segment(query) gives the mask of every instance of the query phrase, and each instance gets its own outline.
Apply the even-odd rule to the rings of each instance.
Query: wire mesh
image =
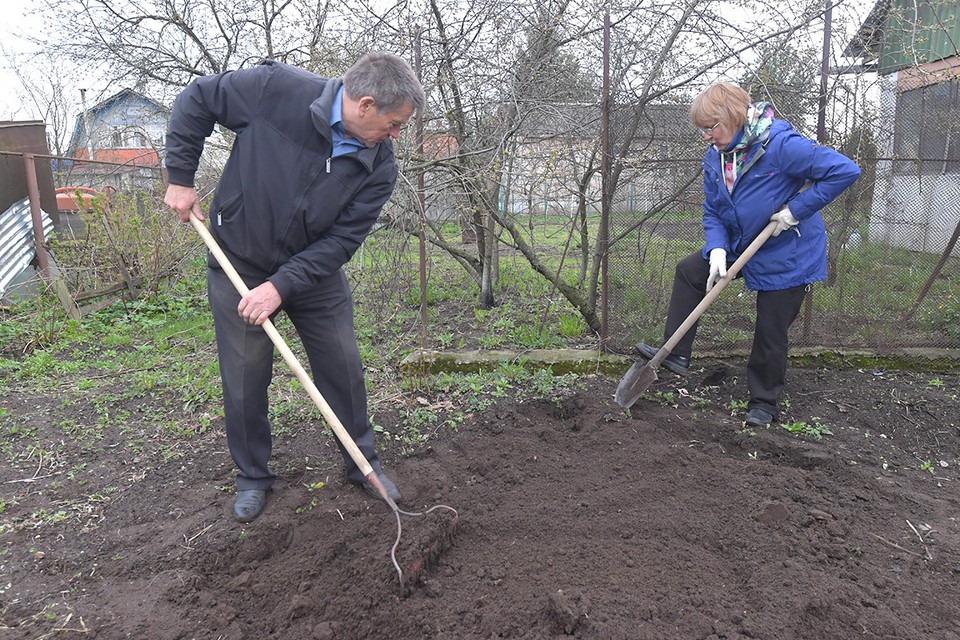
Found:
[[[960,224],[960,175],[919,173],[898,176],[897,164],[918,165],[919,159],[861,159],[862,178],[822,212],[828,233],[828,279],[814,285],[800,317],[790,330],[792,346],[843,349],[866,349],[880,353],[906,347],[954,348],[960,345],[957,296],[960,279],[960,247],[949,245]],[[702,246],[703,240],[700,182],[695,179],[690,187],[665,204],[654,189],[637,196],[633,184],[619,188],[610,226],[623,235],[609,253],[610,291],[608,325],[611,329],[610,344],[613,349],[626,349],[639,340],[660,344],[676,262]],[[741,279],[733,282],[700,320],[697,349],[720,353],[750,347],[755,316],[755,293],[745,290]],[[668,170],[681,181],[700,172],[700,162],[677,162]]]

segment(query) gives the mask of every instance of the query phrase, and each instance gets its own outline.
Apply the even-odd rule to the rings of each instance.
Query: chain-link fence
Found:
[[[960,173],[908,171],[922,162],[917,159],[872,159],[860,160],[862,178],[822,212],[828,233],[828,279],[814,285],[799,319],[791,329],[792,346],[881,351],[905,347],[960,347],[960,309],[957,298],[960,280],[960,248],[951,244],[960,224]],[[690,183],[688,187],[664,203],[653,189],[643,199],[624,195],[631,187],[621,188],[611,214],[611,238],[616,241],[609,252],[609,311],[610,343],[615,348],[625,348],[640,339],[659,344],[671,290],[675,263],[703,244],[700,161],[683,161],[655,169],[675,177],[674,184]],[[741,278],[728,287],[700,320],[697,348],[719,353],[750,346],[755,315],[755,294],[745,289]]]
[[[790,338],[793,346],[884,351],[905,347],[960,348],[960,204],[960,126],[950,125],[952,112],[932,112],[933,119],[895,117],[897,99],[913,109],[939,109],[943,101],[938,93],[916,97],[890,91],[884,109],[892,125],[887,135],[851,135],[838,147],[862,167],[862,178],[823,211],[828,237],[828,278],[814,285]],[[597,313],[605,313],[608,347],[624,353],[638,340],[660,343],[676,262],[703,246],[701,156],[704,148],[680,110],[666,119],[672,129],[654,134],[640,154],[626,162],[610,208],[609,247],[605,306],[598,300]],[[100,196],[90,204],[72,192],[74,211],[61,211],[66,223],[53,246],[69,287],[80,305],[92,305],[104,293],[150,289],[175,271],[185,252],[196,247],[197,240],[162,204],[162,187],[156,169],[128,171],[117,165],[89,163],[94,169],[62,179],[98,189]],[[454,234],[446,251],[429,242],[429,248],[452,259],[419,264],[416,231],[421,217],[408,189],[399,189],[372,241],[365,244],[349,268],[361,295],[370,294],[363,303],[385,319],[393,319],[399,307],[409,312],[419,305],[419,270],[425,270],[428,295],[448,300],[467,309],[476,303],[474,278],[456,265],[472,261],[477,242]],[[574,181],[555,185],[537,176],[513,177],[514,197],[501,203],[505,215],[515,215],[527,229],[548,269],[578,271],[586,292],[600,206],[598,179],[586,184],[586,210],[578,210]],[[700,320],[697,351],[719,353],[748,348],[752,339],[756,297],[736,279]],[[526,305],[542,304],[558,313],[562,302],[555,286],[522,294]],[[442,223],[458,228],[457,218],[435,214],[427,234],[438,233]],[[427,199],[427,214],[455,210],[455,206]],[[537,235],[536,227],[549,230],[561,240]],[[552,173],[553,181],[574,175],[557,170]]]

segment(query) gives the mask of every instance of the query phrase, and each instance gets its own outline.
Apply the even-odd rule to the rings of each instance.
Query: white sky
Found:
[[[28,51],[32,48],[20,35],[24,33],[35,32],[38,26],[36,19],[28,19],[24,15],[34,3],[29,0],[6,0],[5,5],[4,18],[0,27],[0,41],[4,50],[11,52],[19,52]],[[23,113],[16,93],[23,87],[10,68],[11,62],[4,56],[0,54],[0,86],[3,90],[0,94],[0,119],[31,119],[39,116],[35,113]]]
[[[14,63],[10,57],[29,55],[36,47],[24,38],[23,34],[40,36],[45,30],[53,27],[51,22],[40,17],[27,15],[40,4],[35,0],[4,0],[2,19],[0,23],[0,99],[0,120],[21,120],[40,119],[44,116],[31,104],[22,102],[19,95],[23,92],[22,84],[11,68]],[[65,89],[78,95],[67,95],[71,105],[70,111],[80,112],[80,102],[79,87],[91,88],[95,86],[95,78],[84,77],[82,73],[74,76],[66,83]]]

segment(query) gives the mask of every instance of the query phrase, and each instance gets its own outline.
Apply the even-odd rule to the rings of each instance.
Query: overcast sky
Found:
[[[20,55],[28,53],[33,49],[32,45],[22,38],[23,34],[39,34],[51,25],[38,16],[26,16],[38,4],[37,0],[3,0],[3,18],[0,22],[0,45],[9,55],[0,55],[0,86],[3,90],[0,94],[0,119],[28,120],[43,117],[30,104],[22,104],[17,94],[21,92],[21,84],[10,68],[9,54]],[[76,106],[76,113],[81,112],[79,88],[83,87],[89,89],[88,97],[98,89],[96,78],[85,77],[81,71],[65,83],[68,91],[76,92],[76,96],[67,96]],[[834,0],[834,4],[843,4],[843,12],[850,11],[862,21],[875,2],[874,0]],[[838,41],[844,36],[836,32],[833,46],[834,52],[844,44]],[[836,12],[835,20],[840,16]]]
[[[37,19],[28,19],[24,15],[34,3],[29,0],[6,0],[4,4],[4,15],[0,30],[0,41],[4,50],[11,53],[30,51],[30,45],[22,39],[21,34],[35,32],[39,27]],[[21,86],[19,81],[10,69],[10,62],[6,56],[0,56],[0,86],[4,89],[0,94],[0,119],[31,119],[39,116],[35,113],[20,113],[20,105],[16,95]]]

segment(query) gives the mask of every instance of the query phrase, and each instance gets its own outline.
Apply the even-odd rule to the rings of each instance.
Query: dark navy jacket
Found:
[[[317,281],[338,271],[360,246],[392,192],[398,175],[391,140],[331,159],[332,137],[329,124],[332,102],[343,82],[339,79],[327,79],[288,65],[269,61],[256,67],[196,78],[176,100],[168,127],[166,165],[171,184],[192,186],[205,140],[219,123],[237,135],[209,210],[210,230],[242,275],[272,282],[285,302],[310,289]]]
[[[710,147],[703,161],[705,194],[703,221],[706,241],[702,255],[707,258],[712,248],[726,249],[728,262],[734,261],[769,222],[770,216],[788,202],[793,216],[800,222],[797,227],[770,238],[744,266],[742,272],[747,287],[752,290],[780,290],[825,279],[827,238],[820,210],[839,195],[859,177],[860,169],[842,154],[802,136],[785,121],[774,119],[765,144],[756,143],[749,149],[731,193],[727,191],[723,177],[720,154],[714,146]],[[798,193],[807,180],[812,182],[811,188]]]

